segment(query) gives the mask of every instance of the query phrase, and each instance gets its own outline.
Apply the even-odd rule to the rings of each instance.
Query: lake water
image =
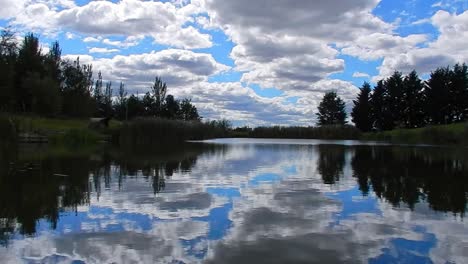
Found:
[[[261,263],[468,263],[468,225],[465,217],[468,193],[468,150],[444,147],[375,145],[349,141],[225,139],[211,141],[205,144],[193,143],[177,148],[125,153],[113,150],[87,151],[44,150],[33,145],[0,154],[0,263]]]

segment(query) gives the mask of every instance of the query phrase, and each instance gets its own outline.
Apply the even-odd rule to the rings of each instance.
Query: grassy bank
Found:
[[[457,124],[436,126],[431,126],[423,128],[413,129],[400,129],[389,131],[370,133],[365,133],[361,139],[363,140],[382,141],[394,143],[415,144],[424,144],[447,145],[459,145],[468,146],[468,123],[461,123]]]
[[[73,119],[51,118],[41,117],[29,115],[15,115],[3,114],[4,119],[9,120],[13,120],[16,125],[18,136],[23,135],[37,135],[47,138],[50,143],[55,144],[78,146],[98,144],[99,142],[109,140],[114,132],[122,125],[117,121],[111,121],[109,128],[97,130],[88,128],[89,119]],[[0,122],[1,123],[6,124],[6,122]]]

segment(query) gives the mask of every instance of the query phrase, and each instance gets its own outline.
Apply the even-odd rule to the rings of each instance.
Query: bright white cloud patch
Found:
[[[465,40],[468,38],[468,10],[458,15],[450,13],[446,11],[437,11],[431,19],[431,23],[437,28],[440,33],[438,37],[433,41],[427,44],[427,47],[415,47],[400,51],[387,54],[380,68],[380,74],[379,78],[390,75],[393,71],[397,70],[405,72],[408,72],[414,69],[421,73],[428,73],[438,67],[443,67],[457,63],[461,63],[468,62],[468,47]]]

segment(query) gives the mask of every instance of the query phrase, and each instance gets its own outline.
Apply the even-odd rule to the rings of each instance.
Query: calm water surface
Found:
[[[44,151],[31,146],[0,153],[0,263],[468,263],[468,226],[465,216],[468,193],[468,151],[461,149],[361,144],[351,141],[278,140],[237,140],[214,140],[208,144],[192,143],[177,149],[153,151],[146,153],[126,153],[110,150],[87,153],[72,153],[61,150]]]

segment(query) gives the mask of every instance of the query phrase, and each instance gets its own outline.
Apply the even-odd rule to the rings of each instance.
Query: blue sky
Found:
[[[0,0],[0,27],[12,27],[20,37],[31,30],[39,35],[45,52],[54,39],[60,42],[65,60],[80,57],[80,62],[92,64],[95,71],[102,71],[104,79],[116,82],[124,81],[131,92],[144,93],[156,75],[160,76],[169,84],[169,92],[179,97],[190,97],[206,119],[228,118],[238,125],[312,125],[315,121],[316,106],[325,92],[334,90],[350,105],[363,81],[375,82],[397,70],[407,73],[415,68],[424,78],[433,68],[468,61],[468,49],[463,40],[468,38],[468,0],[407,0],[305,1],[299,0],[285,1],[241,0],[237,1],[203,0],[144,1],[138,0],[89,1],[84,0]]]

